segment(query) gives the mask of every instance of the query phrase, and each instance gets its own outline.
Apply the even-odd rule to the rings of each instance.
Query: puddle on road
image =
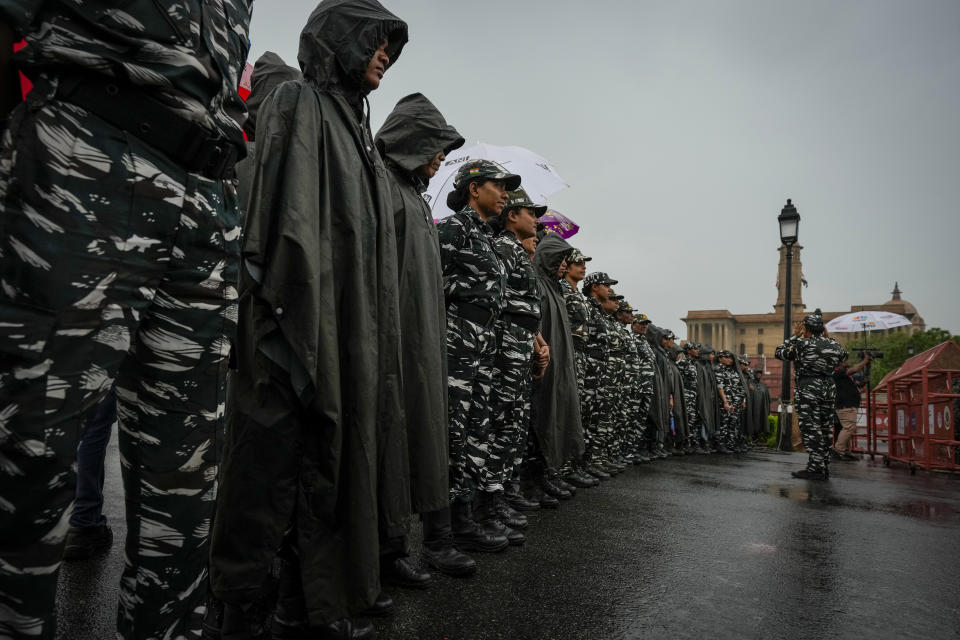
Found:
[[[914,518],[938,522],[946,522],[954,519],[957,515],[957,510],[951,505],[944,503],[919,501],[915,502],[888,505],[889,511]]]
[[[930,501],[919,501],[900,503],[874,504],[860,504],[849,501],[844,501],[833,495],[795,486],[785,486],[771,485],[764,488],[764,493],[777,497],[785,498],[797,502],[808,502],[812,503],[853,508],[861,510],[892,513],[918,519],[941,523],[956,520],[960,512],[952,505],[947,503]]]

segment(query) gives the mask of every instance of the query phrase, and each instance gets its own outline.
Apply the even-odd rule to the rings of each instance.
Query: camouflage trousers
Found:
[[[688,431],[688,440],[691,445],[698,446],[704,436],[703,431],[703,425],[697,407],[697,392],[684,388],[684,398],[685,414]]]
[[[581,417],[584,431],[584,460],[588,462],[594,458],[598,443],[598,432],[603,412],[601,392],[601,374],[604,361],[586,354],[582,354],[583,384],[580,388]]]
[[[721,410],[721,424],[717,434],[717,439],[719,443],[728,448],[736,448],[740,442],[741,434],[741,424],[743,413],[743,398],[734,398],[729,400],[732,407],[732,411]]]
[[[807,470],[819,472],[829,471],[829,449],[832,443],[836,393],[835,384],[831,378],[814,378],[811,382],[797,384],[794,401],[797,411],[797,418],[804,446],[808,453]]]
[[[494,368],[494,385],[490,400],[492,412],[487,441],[488,458],[482,473],[481,489],[490,492],[503,490],[503,483],[511,478],[514,468],[522,462],[530,420],[532,379],[531,368],[535,334],[531,331],[515,324],[499,321],[496,326],[497,350]]]
[[[494,368],[497,350],[495,331],[448,312],[447,321],[448,405],[450,500],[464,502],[472,500],[478,487],[482,486],[485,468],[489,455],[489,447],[487,441],[491,418],[491,396],[494,384]]]
[[[600,453],[600,459],[608,460],[619,455],[622,443],[622,433],[625,416],[624,409],[624,395],[625,391],[624,374],[625,363],[621,358],[612,357],[607,359],[602,372],[600,394],[601,398],[600,407],[601,412],[598,424],[598,444],[597,449]]]
[[[632,454],[638,452],[642,446],[643,432],[645,424],[645,419],[642,412],[643,408],[639,371],[634,368],[629,368],[625,379],[626,383],[625,396],[626,411],[624,423],[623,454]]]
[[[208,532],[214,510],[229,342],[236,326],[236,268],[241,229],[233,185],[189,174],[132,135],[116,129],[79,107],[50,99],[49,86],[40,83],[16,111],[0,148],[0,529],[0,638],[53,638],[57,576],[74,497],[76,452],[85,413],[116,384],[127,529],[118,618],[119,638],[198,638],[207,592]]]

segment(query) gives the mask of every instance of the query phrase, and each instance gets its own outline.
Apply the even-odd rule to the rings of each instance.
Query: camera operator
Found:
[[[853,366],[849,366],[849,359],[845,358],[834,371],[833,376],[836,388],[836,415],[841,427],[835,443],[829,452],[832,459],[839,460],[854,460],[858,459],[849,452],[849,443],[854,433],[857,421],[858,409],[861,403],[861,394],[860,389],[850,376],[862,370],[869,370],[872,357],[870,351],[865,351],[861,361]]]

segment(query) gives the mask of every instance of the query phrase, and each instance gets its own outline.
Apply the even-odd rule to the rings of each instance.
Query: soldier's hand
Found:
[[[732,406],[728,403],[725,400],[723,407],[725,411],[730,412],[732,411]]]

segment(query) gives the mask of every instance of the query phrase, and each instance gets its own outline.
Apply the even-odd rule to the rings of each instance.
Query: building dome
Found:
[[[916,307],[908,301],[902,299],[901,295],[902,293],[898,286],[898,282],[895,282],[895,286],[892,292],[892,298],[883,305],[884,308],[891,311],[905,316],[915,325],[925,326],[923,319],[918,314]]]

